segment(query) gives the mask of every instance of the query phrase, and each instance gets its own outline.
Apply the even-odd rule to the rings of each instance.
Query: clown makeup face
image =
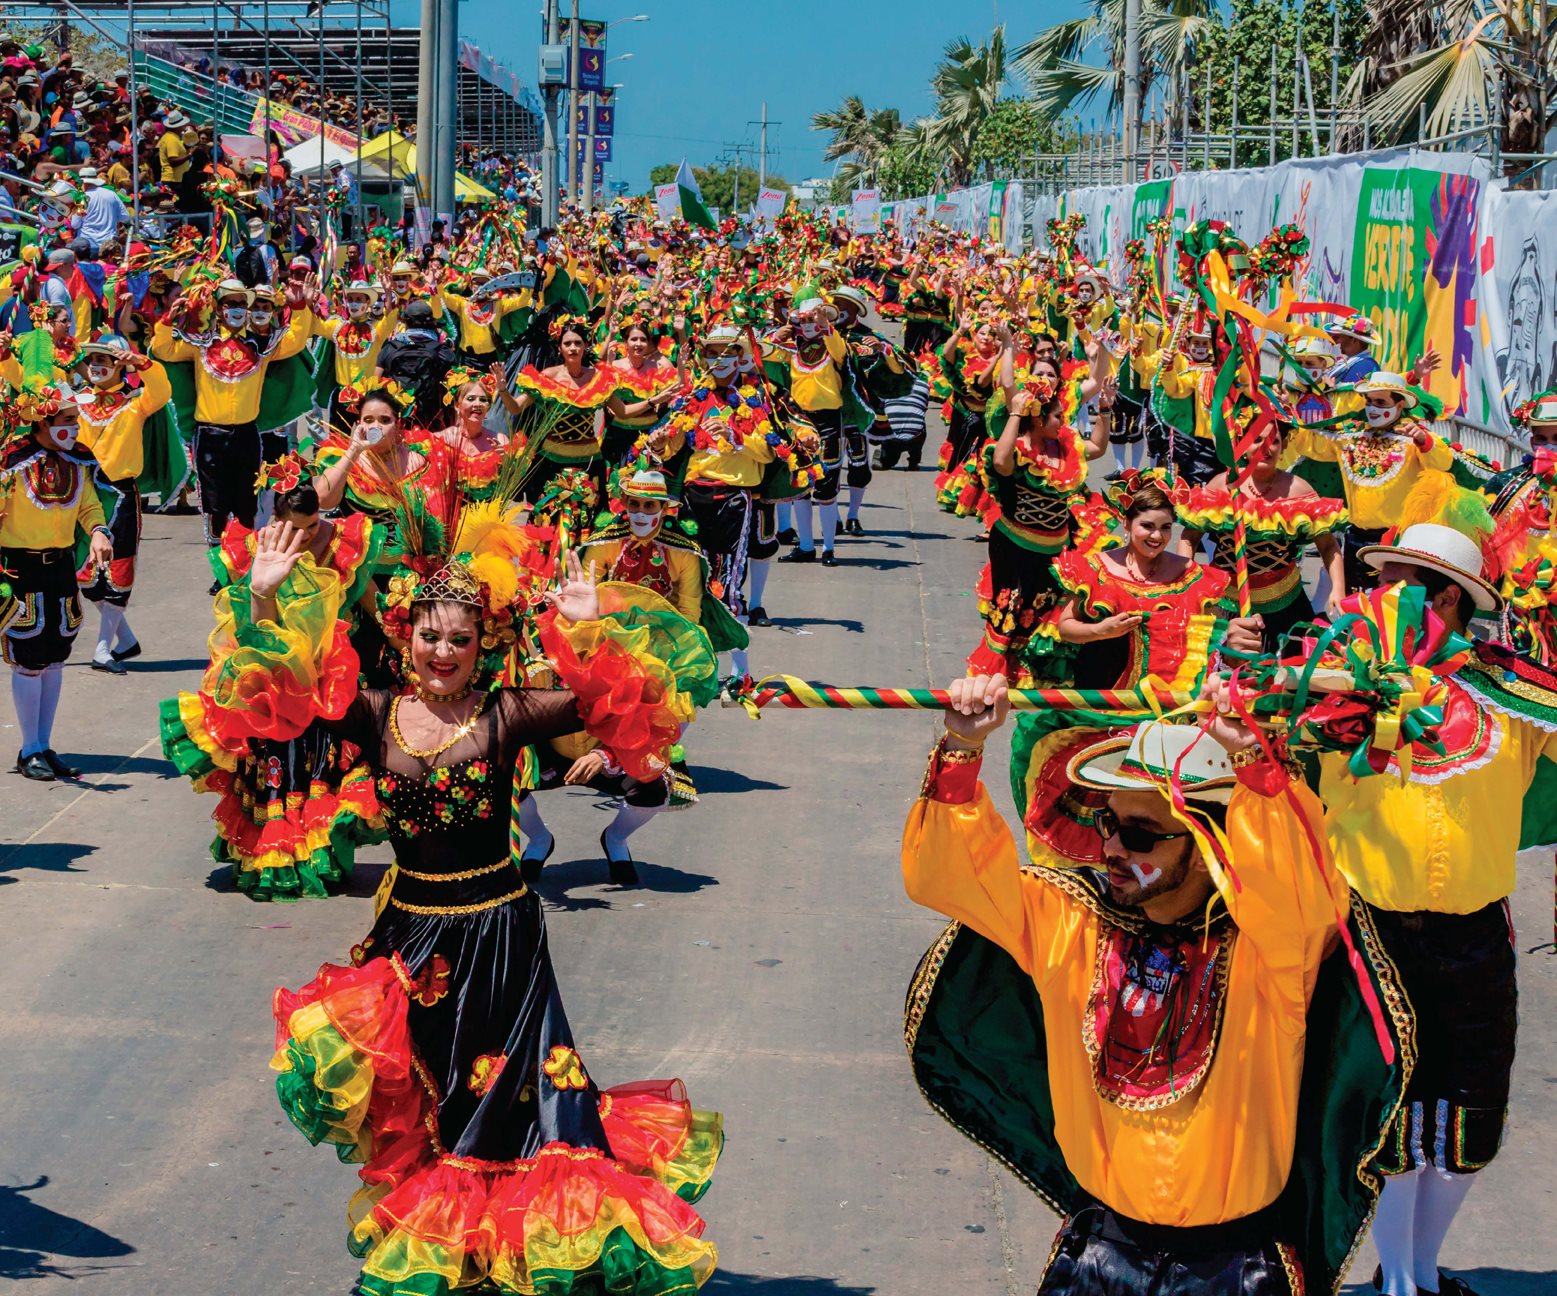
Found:
[[[42,428],[42,436],[45,444],[60,451],[70,451],[75,447],[80,428],[78,417],[73,409],[55,416]]]
[[[106,389],[115,384],[118,374],[118,367],[112,359],[98,354],[93,354],[87,359],[86,370],[88,380],[94,388]]]
[[[1392,393],[1379,392],[1368,394],[1366,398],[1365,415],[1369,426],[1377,430],[1387,429],[1398,421],[1404,409],[1404,399]]]
[[[707,354],[707,365],[710,373],[717,381],[726,382],[733,380],[740,368],[740,355],[733,351],[714,351]]]
[[[1301,359],[1301,368],[1309,386],[1315,387],[1326,378],[1331,368],[1330,362],[1323,357],[1313,356],[1306,356]]]
[[[625,514],[628,525],[634,537],[640,539],[648,539],[655,535],[662,525],[665,508],[665,501],[628,496],[625,500]]]
[[[247,303],[240,299],[228,299],[219,303],[218,312],[222,324],[230,330],[235,332],[244,328],[248,321],[250,312]]]
[[[349,318],[354,321],[361,320],[367,316],[369,307],[369,299],[360,295],[348,295],[344,301],[344,307]]]
[[[268,331],[274,319],[274,307],[267,303],[257,303],[249,313],[249,323],[255,329],[261,331]]]
[[[1075,285],[1074,294],[1079,304],[1090,305],[1096,298],[1096,286],[1089,280],[1082,280]]]
[[[1529,426],[1528,432],[1529,440],[1532,452],[1557,449],[1557,423],[1536,423]]]
[[[795,331],[802,340],[811,341],[817,340],[830,330],[829,322],[819,315],[808,312],[801,314],[797,314],[794,318]]]
[[[1204,364],[1210,361],[1212,354],[1211,342],[1209,338],[1192,336],[1188,340],[1186,346],[1186,354],[1192,364]]]
[[[467,687],[475,671],[479,654],[480,626],[476,609],[465,604],[451,603],[418,604],[413,610],[411,645],[412,666],[425,693],[438,697],[451,697],[459,694]]]

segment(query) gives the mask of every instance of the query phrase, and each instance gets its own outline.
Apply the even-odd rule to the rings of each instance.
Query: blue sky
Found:
[[[645,12],[651,21],[623,24],[609,32],[607,56],[631,52],[633,59],[608,65],[611,83],[621,82],[614,158],[606,174],[643,190],[651,167],[661,162],[709,164],[739,144],[753,158],[762,101],[768,101],[770,170],[792,181],[830,172],[821,159],[825,137],[809,128],[812,113],[836,106],[848,93],[859,94],[869,108],[897,107],[907,121],[930,110],[928,78],[946,42],[960,35],[982,42],[997,20],[1006,23],[1008,44],[1016,47],[1034,32],[1083,10],[1083,0],[965,0],[782,0],[766,5],[737,4],[722,0],[581,0],[581,16],[609,21]],[[461,36],[508,63],[525,82],[533,86],[540,5],[533,0],[461,0]],[[419,21],[419,5],[412,0],[395,0],[396,25]]]

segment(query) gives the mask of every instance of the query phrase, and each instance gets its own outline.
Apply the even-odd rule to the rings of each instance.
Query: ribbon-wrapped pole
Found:
[[[948,690],[936,689],[819,685],[781,674],[760,681],[738,702],[754,712],[775,703],[789,709],[943,710],[951,706]],[[1196,696],[1193,692],[1175,691],[1151,680],[1136,688],[1104,690],[1064,688],[1013,688],[1008,692],[1013,711],[1057,710],[1083,710],[1154,715],[1192,703]]]

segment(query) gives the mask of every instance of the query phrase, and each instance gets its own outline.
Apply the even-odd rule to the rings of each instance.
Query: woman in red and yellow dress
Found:
[[[1054,577],[1069,596],[1053,615],[1053,631],[1064,643],[1088,646],[1075,657],[1075,684],[1083,688],[1120,688],[1133,686],[1150,674],[1176,690],[1195,687],[1218,637],[1218,622],[1231,615],[1230,578],[1225,572],[1195,562],[1171,550],[1175,517],[1172,499],[1162,487],[1131,473],[1109,493],[1122,514],[1126,545],[1088,554],[1067,550],[1054,563]]]
[[[321,721],[314,721],[295,737],[283,740],[253,736],[239,754],[204,740],[202,696],[187,693],[163,702],[163,752],[199,791],[216,792],[221,798],[212,816],[218,829],[211,848],[214,859],[231,864],[237,888],[255,901],[326,897],[350,875],[358,846],[385,840],[372,774],[355,745],[341,742]],[[353,641],[372,623],[372,577],[384,529],[360,512],[333,520],[321,516],[318,494],[301,460],[294,454],[267,469],[267,486],[275,490],[275,517],[301,534],[313,565],[339,578],[341,619],[350,622]],[[212,560],[223,588],[241,587],[249,580],[257,544],[257,535],[235,520],[228,525]]]
[[[592,331],[585,320],[563,316],[551,326],[562,353],[562,363],[539,371],[528,365],[513,380],[519,392],[504,402],[512,415],[534,408],[536,421],[527,434],[542,437],[522,487],[527,500],[538,500],[554,476],[569,468],[585,470],[595,483],[598,497],[603,497],[608,469],[602,453],[601,410],[605,410],[614,418],[624,417],[627,408],[616,394],[621,371],[595,364],[590,357]]]
[[[635,443],[660,421],[664,411],[679,393],[682,381],[676,365],[657,348],[650,324],[643,317],[628,317],[618,332],[626,353],[610,362],[608,367],[616,382],[615,396],[624,405],[622,414],[608,413],[602,445],[602,456],[611,468],[622,466],[632,457]]]
[[[1072,411],[1073,388],[1057,389],[1049,370],[1042,376],[1029,376],[1015,391],[999,438],[982,449],[979,482],[990,501],[984,515],[989,528],[989,558],[975,588],[986,629],[981,645],[968,660],[975,673],[1004,674],[1025,684],[1037,679],[1068,680],[1070,655],[1053,632],[1050,615],[1066,595],[1055,575],[1057,557],[1074,547],[1106,537],[1105,519],[1112,516],[1087,484],[1089,462],[1107,452],[1112,402],[1093,419],[1090,437],[1083,439],[1065,416]],[[996,398],[997,413],[1005,407],[1002,399]]]
[[[445,400],[453,406],[454,423],[433,434],[434,453],[447,452],[454,461],[440,477],[452,481],[462,498],[476,503],[492,499],[502,462],[509,451],[510,439],[506,433],[494,431],[485,426],[494,396],[499,391],[504,378],[503,366],[499,361],[483,374],[462,366],[450,371],[445,380],[448,391]]]
[[[596,591],[574,560],[537,626],[549,663],[565,688],[487,688],[512,633],[513,567],[497,550],[443,557],[435,569],[395,584],[389,610],[405,643],[410,685],[398,690],[349,689],[354,670],[338,624],[340,582],[311,562],[300,534],[282,522],[260,533],[247,587],[223,605],[213,648],[221,667],[241,684],[217,707],[226,726],[284,733],[288,724],[320,718],[340,741],[355,744],[372,770],[398,864],[376,921],[344,966],[328,964],[302,989],[275,994],[277,1092],[285,1113],[312,1143],[332,1142],[341,1160],[358,1163],[363,1186],[351,1202],[349,1248],[363,1266],[355,1290],[370,1296],[403,1296],[475,1288],[500,1296],[586,1291],[651,1294],[693,1290],[710,1276],[717,1254],[692,1203],[706,1190],[723,1141],[719,1116],[693,1110],[678,1080],[637,1082],[601,1091],[575,1047],[548,949],[542,906],[511,860],[509,809],[521,756],[529,745],[583,729],[601,740],[623,768],[647,778],[662,768],[678,732],[674,677],[614,621],[601,619]]]
[[[1337,616],[1345,585],[1343,557],[1338,537],[1350,520],[1344,501],[1323,497],[1308,482],[1276,467],[1286,445],[1288,425],[1277,421],[1250,454],[1250,469],[1236,488],[1229,488],[1228,473],[1222,471],[1203,486],[1190,488],[1174,501],[1183,530],[1177,547],[1183,556],[1195,558],[1206,535],[1213,537],[1212,566],[1231,576],[1235,567],[1234,531],[1240,515],[1245,527],[1251,613],[1260,618],[1265,649],[1275,652],[1290,629],[1312,620],[1315,613],[1302,581],[1301,560],[1310,546],[1316,547],[1331,580],[1328,614]]]
[[[935,395],[949,398],[948,434],[940,453],[940,472],[935,481],[938,506],[956,516],[973,516],[977,511],[977,495],[969,501],[966,487],[977,478],[977,456],[986,439],[985,411],[995,391],[1002,348],[1001,328],[987,318],[977,322],[965,315],[946,342],[934,352],[934,362],[925,368]]]

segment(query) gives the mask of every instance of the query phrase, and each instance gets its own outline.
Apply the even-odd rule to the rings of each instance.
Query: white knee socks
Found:
[[[538,859],[548,854],[554,839],[553,835],[546,825],[539,811],[536,797],[533,793],[522,798],[519,809],[520,824],[524,839],[524,857]]]
[[[777,531],[783,531],[793,528],[793,508],[792,501],[785,500],[777,503],[775,517]]]
[[[839,506],[835,500],[819,506],[822,535],[822,547],[824,551],[830,551],[834,549],[836,536],[839,525]]]
[[[1450,1226],[1472,1184],[1474,1176],[1449,1173],[1430,1168],[1422,1172],[1417,1191],[1413,1238],[1414,1276],[1418,1291],[1425,1293],[1439,1291],[1438,1256]]]
[[[63,664],[54,664],[43,673],[38,716],[38,739],[42,749],[52,749],[52,727],[60,697],[63,679]]]
[[[1414,1263],[1414,1229],[1422,1171],[1414,1170],[1406,1174],[1386,1176],[1372,1226],[1373,1239],[1380,1258],[1384,1296],[1417,1296]]]
[[[813,505],[810,497],[793,500],[794,525],[798,535],[798,548],[808,552],[814,551],[815,543],[813,528]]]
[[[125,618],[125,609],[104,600],[98,603],[100,622],[99,638],[93,660],[102,663],[110,662],[117,639],[123,634]]]
[[[861,506],[866,489],[864,486],[848,486],[848,495],[847,518],[854,521],[858,520]]]
[[[44,674],[27,672],[13,667],[11,674],[11,691],[22,741],[20,751],[22,758],[43,751],[45,744],[39,740],[39,716]]]
[[[765,607],[764,600],[765,588],[773,560],[769,558],[750,560],[748,565],[749,595],[747,606],[751,608]]]
[[[645,807],[632,805],[624,802],[604,834],[608,851],[625,849],[628,838],[657,814],[661,807]]]

